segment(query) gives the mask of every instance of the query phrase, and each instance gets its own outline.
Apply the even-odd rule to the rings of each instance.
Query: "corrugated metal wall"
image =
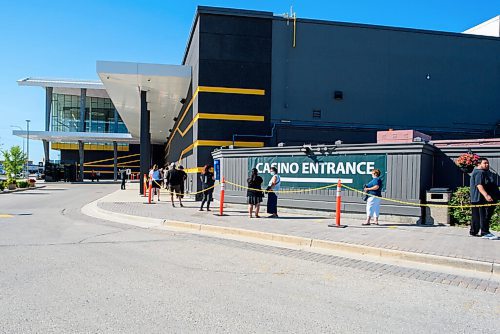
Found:
[[[434,187],[445,187],[453,190],[462,185],[469,186],[469,175],[461,172],[454,162],[459,155],[471,150],[481,156],[489,158],[492,172],[496,175],[497,182],[500,186],[500,177],[498,173],[500,169],[500,150],[499,146],[491,147],[465,147],[437,148],[433,145],[422,143],[412,143],[408,144],[388,144],[384,145],[370,144],[327,146],[337,154],[343,155],[374,154],[387,154],[387,170],[381,172],[385,173],[386,190],[382,196],[386,198],[415,203],[425,203],[425,192]],[[218,150],[213,153],[214,158],[221,160],[221,172],[224,177],[231,182],[246,186],[246,180],[249,172],[248,157],[262,156],[305,156],[300,147],[270,147],[259,149],[231,149]],[[279,195],[279,206],[286,207],[334,211],[336,191],[335,187],[303,193],[284,193]],[[421,207],[383,201],[380,212],[385,215],[397,215],[424,218],[425,212]],[[342,198],[343,204],[342,210],[355,213],[365,213],[365,202],[361,200],[361,195],[352,191],[344,189]],[[246,203],[246,190],[228,184],[226,188],[226,198],[227,202]]]
[[[432,146],[422,143],[382,145],[374,144],[327,146],[334,149],[334,154],[345,155],[374,154],[387,154],[387,170],[381,172],[386,173],[384,177],[387,191],[383,193],[384,197],[411,202],[418,203],[425,198],[425,191],[430,183],[430,173],[421,173],[421,167],[424,166],[426,170],[432,169]],[[214,153],[214,159],[221,159],[222,175],[231,182],[246,186],[249,171],[248,156],[305,156],[300,147],[278,147],[249,150],[219,150]],[[288,207],[334,211],[336,196],[336,187],[332,188],[301,193],[283,193],[279,195],[281,206]],[[343,204],[343,210],[355,213],[365,213],[365,203],[359,193],[344,189],[342,198]],[[387,214],[418,217],[422,215],[420,207],[385,202],[381,209],[383,214]],[[226,189],[226,197],[228,202],[242,203],[246,202],[246,190],[227,184]],[[288,188],[282,187],[283,191]]]

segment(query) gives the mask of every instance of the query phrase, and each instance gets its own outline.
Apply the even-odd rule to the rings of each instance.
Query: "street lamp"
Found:
[[[29,126],[30,120],[26,120],[27,126],[27,155],[26,168],[27,176],[29,179]]]

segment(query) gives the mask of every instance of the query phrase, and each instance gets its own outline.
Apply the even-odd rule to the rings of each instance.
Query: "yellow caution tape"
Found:
[[[387,201],[402,204],[413,206],[426,207],[457,208],[465,208],[480,207],[495,206],[499,206],[500,204],[500,203],[481,204],[475,205],[470,204],[468,205],[458,205],[436,204],[429,204],[409,202],[386,198],[370,194],[364,192],[359,190],[342,184],[342,187],[361,194],[381,199]]]
[[[336,184],[333,184],[329,185],[316,188],[310,188],[291,190],[280,190],[275,192],[282,194],[285,193],[302,193],[314,191],[318,190],[322,190],[330,188],[335,187],[338,185]],[[258,191],[260,191],[266,193],[274,192],[276,191],[262,189],[252,188],[234,183],[233,183],[229,181],[225,180],[225,183],[241,188],[249,190]]]
[[[454,205],[440,204],[418,203],[410,202],[387,198],[377,196],[369,194],[354,188],[341,184],[341,187],[348,189],[361,194],[366,195],[377,198],[387,201],[402,204],[413,206],[426,207],[438,207],[445,208],[443,207],[454,208],[467,208],[478,207],[499,206],[500,203],[481,204],[475,205],[470,204],[466,205]],[[311,188],[292,190],[282,190],[276,191],[281,194],[288,193],[303,193],[326,189],[336,187],[338,184],[331,184],[329,185],[315,188]],[[244,189],[258,191],[265,193],[274,192],[273,190],[268,190],[252,188],[225,180],[225,183]]]
[[[177,195],[194,195],[206,192],[212,189],[214,189],[217,184],[214,184],[213,186],[206,188],[200,191],[194,192],[188,192],[190,191],[183,193]],[[152,180],[155,184],[161,188],[161,184],[156,181],[157,180]],[[168,192],[167,193],[174,194],[176,193],[169,190],[166,191]]]

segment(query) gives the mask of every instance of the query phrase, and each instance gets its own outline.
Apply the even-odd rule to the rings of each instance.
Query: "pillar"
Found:
[[[115,107],[114,112],[114,132],[117,133],[118,133],[118,113]]]
[[[117,159],[118,155],[117,142],[115,141],[113,142],[114,158],[114,181],[117,181],[118,177]]]
[[[46,87],[46,96],[45,117],[45,131],[50,131],[50,127],[51,109],[52,102],[53,88],[51,87]],[[49,142],[47,140],[43,140],[44,154],[45,162],[49,162],[50,158]]]
[[[86,99],[86,94],[87,90],[84,88],[81,89],[80,100],[80,112],[79,127],[78,131],[81,132],[85,132],[85,119]]]
[[[78,141],[79,147],[79,165],[80,163],[79,170],[79,179],[82,183],[84,180],[84,145],[83,141]]]
[[[86,89],[82,87],[80,97],[80,113],[79,132],[85,132],[85,120],[86,98]],[[80,160],[79,177],[80,181],[84,182],[84,145],[83,141],[78,141],[79,147],[79,162]]]
[[[150,164],[151,147],[150,126],[150,112],[147,108],[147,91],[141,91],[140,102],[140,167],[140,185],[139,189],[141,194],[143,194],[143,187],[144,175],[148,175]]]

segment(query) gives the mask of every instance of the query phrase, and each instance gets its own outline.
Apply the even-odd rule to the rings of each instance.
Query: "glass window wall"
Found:
[[[117,126],[115,126],[114,116],[115,108],[110,98],[86,97],[86,102],[84,128],[84,132],[109,133],[127,133],[129,132],[119,114],[118,119]],[[60,94],[53,94],[51,114],[51,122],[50,126],[52,131],[69,132],[78,132],[80,123],[80,96]],[[121,146],[128,144],[119,144]]]

